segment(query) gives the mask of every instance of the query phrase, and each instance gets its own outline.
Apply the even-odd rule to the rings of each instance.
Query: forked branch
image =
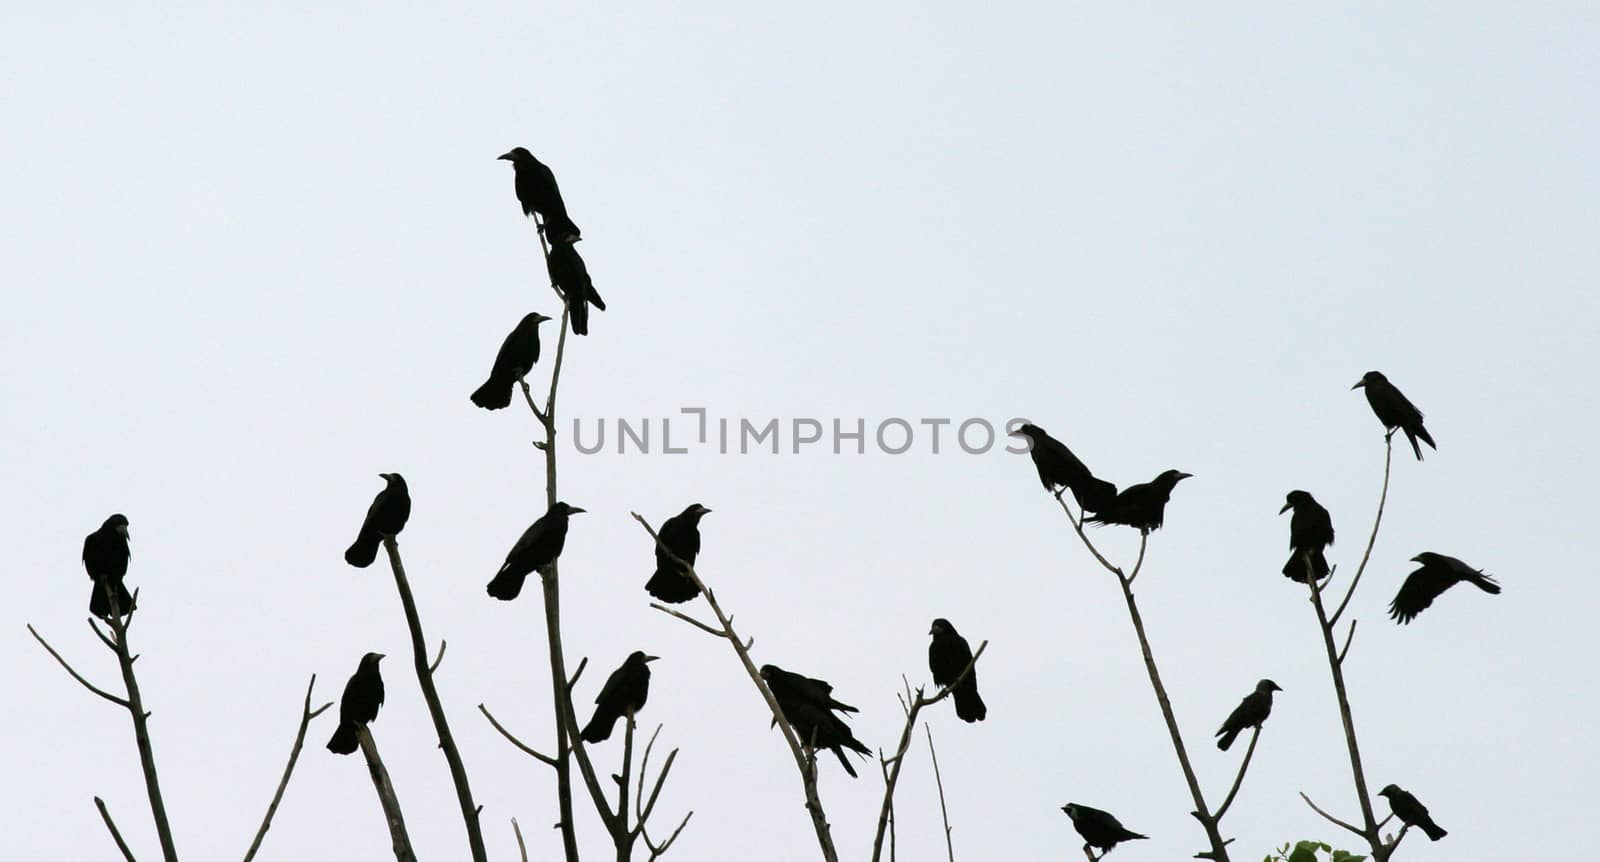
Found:
[[[314,673],[310,679],[303,703],[302,714],[284,773],[270,802],[262,822],[255,835],[244,857],[244,862],[250,862],[255,856],[269,828],[289,782],[301,751],[310,721],[321,714],[332,706],[332,702],[325,703],[313,710],[310,704],[316,678]]]

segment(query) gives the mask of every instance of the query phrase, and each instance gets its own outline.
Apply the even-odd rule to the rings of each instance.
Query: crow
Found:
[[[1101,850],[1103,854],[1110,851],[1118,843],[1123,841],[1149,838],[1147,836],[1128,830],[1112,815],[1107,812],[1090,807],[1073,803],[1069,803],[1061,808],[1072,820],[1075,829],[1085,840],[1085,848],[1093,847]]]
[[[1057,488],[1070,489],[1079,505],[1085,511],[1098,511],[1112,503],[1118,493],[1115,484],[1094,477],[1086,466],[1064,445],[1037,426],[1030,423],[1020,426],[1012,435],[1026,437],[1030,442],[1029,454],[1035,466],[1042,484],[1046,490],[1055,493]]]
[[[853,778],[858,776],[842,750],[846,748],[864,755],[870,755],[871,750],[855,738],[850,729],[833,711],[856,712],[856,708],[840,703],[831,696],[832,687],[826,682],[785,671],[773,665],[764,665],[760,672],[787,722],[791,725],[801,744],[811,750],[827,749],[833,751],[847,773]]]
[[[1456,558],[1432,552],[1424,552],[1411,559],[1423,565],[1408,576],[1390,606],[1390,617],[1399,623],[1407,624],[1447,589],[1459,582],[1470,583],[1491,594],[1499,594],[1502,588],[1489,576]]]
[[[347,563],[358,568],[368,567],[374,562],[379,545],[384,537],[396,535],[404,528],[411,510],[411,502],[405,480],[397,473],[382,473],[378,475],[385,480],[387,486],[375,496],[355,540],[345,553],[344,557]]]
[[[928,653],[930,669],[934,683],[942,687],[951,685],[973,659],[973,653],[968,643],[945,618],[937,618],[932,622],[930,632],[932,638]],[[978,692],[976,680],[976,669],[974,666],[952,693],[957,717],[968,723],[985,720],[987,712],[986,707]]]
[[[606,310],[606,305],[596,290],[582,258],[571,243],[557,240],[551,244],[547,258],[547,269],[552,283],[557,286],[569,311],[569,323],[574,334],[588,335],[588,307],[591,303],[599,310]]]
[[[524,316],[503,342],[496,357],[487,381],[471,394],[471,401],[479,407],[490,410],[502,409],[510,405],[514,383],[530,372],[540,355],[538,324],[551,318],[536,312]]]
[[[658,659],[641,651],[633,651],[620,667],[611,674],[595,699],[596,708],[591,719],[580,733],[581,740],[593,744],[608,739],[617,720],[626,714],[635,714],[645,705],[651,673],[647,663]]]
[[[1352,388],[1364,388],[1366,397],[1373,411],[1390,434],[1396,427],[1404,432],[1413,448],[1417,460],[1424,460],[1418,442],[1419,438],[1436,451],[1436,444],[1423,425],[1423,414],[1379,371],[1368,371]]]
[[[1290,491],[1279,514],[1293,509],[1290,526],[1290,544],[1292,553],[1282,570],[1283,575],[1297,582],[1306,583],[1308,560],[1316,579],[1321,580],[1331,572],[1324,554],[1325,547],[1334,543],[1334,532],[1329,513],[1305,490]]]
[[[1379,791],[1379,795],[1386,797],[1390,804],[1393,814],[1405,824],[1421,828],[1433,842],[1447,836],[1447,831],[1439,827],[1432,819],[1426,807],[1411,794],[1393,784],[1389,784]]]
[[[699,590],[681,566],[672,559],[673,555],[692,567],[702,543],[698,527],[700,519],[712,510],[694,502],[677,515],[667,519],[658,532],[659,544],[655,547],[656,566],[653,574],[646,585],[647,591],[656,598],[669,603],[687,602],[698,596]]]
[[[508,601],[517,598],[528,574],[545,568],[554,562],[562,552],[567,532],[569,515],[586,511],[558,501],[525,531],[507,555],[505,561],[487,587],[488,595]]]
[[[374,720],[384,699],[384,686],[379,670],[379,662],[385,654],[369,652],[363,656],[356,671],[348,681],[341,698],[339,725],[326,746],[329,751],[343,755],[352,753],[358,749],[358,729]]]
[[[525,216],[534,216],[535,212],[544,217],[547,236],[554,242],[574,242],[581,239],[581,231],[568,215],[553,172],[523,147],[517,147],[496,158],[513,162],[515,193]]]
[[[130,559],[128,520],[125,515],[118,513],[107,518],[97,530],[87,535],[83,544],[82,561],[93,584],[89,608],[95,618],[108,619],[112,612],[106,589],[107,583],[113,588],[118,616],[124,616],[134,610],[133,598],[126,588],[123,581]]]
[[[1262,679],[1257,683],[1253,692],[1245,697],[1226,719],[1215,735],[1220,737],[1217,742],[1218,749],[1225,751],[1229,749],[1237,737],[1244,729],[1254,727],[1259,728],[1269,716],[1272,708],[1272,692],[1282,690],[1276,683],[1268,679]]]
[[[1164,510],[1176,483],[1193,475],[1169,468],[1149,483],[1133,485],[1120,492],[1110,504],[1086,521],[1096,524],[1116,524],[1135,527],[1144,535],[1163,526]]]

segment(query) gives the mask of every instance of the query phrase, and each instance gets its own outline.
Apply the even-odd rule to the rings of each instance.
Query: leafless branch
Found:
[[[121,613],[115,588],[110,579],[103,579],[101,585],[109,606],[108,624],[112,630],[114,646],[126,691],[126,705],[135,729],[135,740],[159,841],[162,848],[164,862],[177,862],[177,854],[159,783],[148,727],[149,712],[144,708],[127,641],[127,625],[137,604],[138,590],[134,591],[127,615]]]
[[[688,615],[658,603],[652,602],[650,607],[668,614],[686,622],[713,636],[720,637],[727,637],[726,631],[708,625]]]
[[[496,730],[517,748],[527,754],[546,765],[554,767],[557,763],[556,759],[540,752],[525,744],[502,725],[488,710],[484,704],[480,703],[478,708]]]
[[[947,847],[947,854],[948,862],[954,862],[953,846],[944,791],[943,792],[942,779],[938,765],[936,752],[931,734],[931,727],[924,721],[924,727],[927,738],[940,804],[942,821]]]
[[[516,818],[511,818],[511,823],[513,827],[518,846],[520,858],[521,862],[528,862],[528,858],[526,846],[518,823]]]
[[[474,862],[488,862],[481,830],[478,806],[474,803],[466,770],[452,735],[431,673],[420,619],[408,582],[395,537],[391,535],[382,539],[388,556],[402,604],[411,640],[414,669],[449,769],[466,829],[471,856]],[[443,642],[441,642],[440,660],[443,656]]]
[[[1236,777],[1228,793],[1215,813],[1216,820],[1220,822],[1230,807],[1240,788],[1263,728],[1259,723],[1254,728],[1245,754]]]
[[[126,862],[137,862],[116,826],[104,802],[99,796],[93,798],[101,817],[123,857]]]
[[[1309,807],[1310,807],[1317,813],[1332,823],[1341,827],[1349,831],[1354,834],[1366,838],[1365,833],[1361,829],[1335,817],[1319,807],[1303,792],[1299,794]]]
[[[358,742],[368,765],[369,773],[380,801],[391,836],[392,848],[398,862],[418,862],[413,852],[398,799],[386,769],[380,757],[374,740],[367,725],[360,725],[357,729]]]
[[[661,541],[655,529],[639,514],[631,513],[655,542],[656,548],[665,552],[704,596],[721,628],[716,635],[728,641],[753,684],[761,694],[789,746],[802,779],[807,808],[825,862],[838,862],[838,855],[833,843],[831,832],[818,792],[814,757],[808,757],[793,729],[750,656],[749,648],[733,629],[731,618],[724,613],[713,592],[708,588],[692,566],[678,556]]]
[[[75,680],[91,692],[123,708],[129,708],[129,703],[124,699],[111,694],[90,683],[69,664],[31,625],[27,624],[28,631],[67,672]]]
[[[1348,652],[1353,639],[1353,635],[1358,621],[1355,619],[1351,619],[1344,646],[1339,650],[1337,658],[1338,663],[1342,665]]]
[[[1337,623],[1345,611],[1368,564],[1378,533],[1385,507],[1390,480],[1393,448],[1393,437],[1392,433],[1385,437],[1386,444],[1383,482],[1372,531],[1356,573],[1342,600],[1329,621],[1330,626]]]
[[[436,671],[443,659],[447,645],[447,641],[442,639],[440,645],[439,650],[434,660],[428,666],[427,671],[431,678]]]
[[[269,828],[289,782],[301,751],[310,721],[332,706],[330,701],[313,710],[311,706],[311,697],[317,677],[314,673],[310,679],[303,703],[302,714],[284,773],[270,802],[262,822],[255,835],[244,857],[244,862],[250,862],[255,856]]]
[[[642,832],[641,835],[650,853],[649,862],[653,862],[668,851],[686,826],[694,812],[690,810],[664,843],[658,846],[653,843],[646,832]]]

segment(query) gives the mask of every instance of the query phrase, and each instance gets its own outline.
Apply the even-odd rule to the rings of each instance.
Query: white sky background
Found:
[[[242,855],[282,768],[308,675],[333,699],[365,650],[385,651],[389,701],[374,727],[423,858],[465,857],[455,798],[410,668],[404,623],[387,570],[353,571],[340,559],[386,469],[406,474],[416,505],[401,542],[430,642],[451,642],[438,682],[498,859],[515,856],[508,817],[519,816],[540,859],[557,854],[553,774],[503,742],[473,709],[481,701],[541,748],[552,739],[538,590],[507,606],[483,586],[543,503],[542,469],[526,412],[483,413],[466,400],[519,314],[558,312],[500,152],[522,144],[553,166],[586,240],[580,248],[610,306],[570,351],[560,395],[566,417],[660,417],[694,405],[728,417],[1032,417],[1121,486],[1176,466],[1197,475],[1179,487],[1137,588],[1159,661],[1213,805],[1237,767],[1208,734],[1262,675],[1285,687],[1226,830],[1243,861],[1291,838],[1356,843],[1306,809],[1296,791],[1358,818],[1328,673],[1305,595],[1277,573],[1287,553],[1283,493],[1305,487],[1334,513],[1340,570],[1353,572],[1379,490],[1382,431],[1352,382],[1381,368],[1424,410],[1441,450],[1419,465],[1400,447],[1384,530],[1353,612],[1361,620],[1348,670],[1369,779],[1413,789],[1452,834],[1440,845],[1409,837],[1406,859],[1553,857],[1592,824],[1598,747],[1588,732],[1597,586],[1589,554],[1597,324],[1595,12],[1589,4],[1365,4],[1340,10],[1262,3],[1096,9],[810,5],[777,13],[693,5],[603,12],[568,5],[431,8],[7,7],[3,15],[4,146],[0,249],[9,311],[0,321],[6,599],[0,795],[9,859],[107,858],[114,853],[89,800],[103,795],[141,858],[158,856],[126,715],[82,691],[26,635],[30,620],[94,681],[116,684],[115,663],[86,632],[81,539],[114,510],[130,516],[141,608],[133,632],[167,804],[186,859]],[[1023,457],[929,452],[924,437],[909,455],[581,456],[562,448],[562,498],[582,507],[563,558],[567,656],[592,658],[581,702],[632,648],[661,654],[643,721],[682,750],[657,812],[661,831],[696,810],[672,859],[815,859],[790,756],[727,646],[647,608],[651,547],[628,510],[659,520],[695,500],[710,505],[700,569],[765,660],[832,679],[869,745],[894,744],[900,673],[924,680],[928,620],[947,615],[971,641],[993,640],[979,671],[990,720],[974,727],[931,713],[961,859],[1033,859],[1078,854],[1063,802],[1105,807],[1153,839],[1118,851],[1127,860],[1185,858],[1203,845],[1114,583],[1078,544]],[[389,840],[361,760],[328,755],[320,718],[264,848],[264,859],[386,859]],[[1404,629],[1382,612],[1419,550],[1456,554],[1502,579],[1501,597],[1458,588]],[[853,782],[826,760],[822,790],[843,855],[865,859],[882,787],[870,763]],[[937,804],[920,736],[898,796],[902,859],[942,855]],[[580,834],[591,855],[610,848],[588,812]],[[1131,531],[1104,530],[1107,552],[1131,558]],[[598,750],[614,770],[620,739]]]

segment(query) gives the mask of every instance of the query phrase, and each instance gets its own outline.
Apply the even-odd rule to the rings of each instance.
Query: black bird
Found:
[[[596,708],[591,719],[579,734],[586,743],[598,743],[609,738],[617,720],[628,713],[637,713],[645,705],[651,673],[647,663],[658,659],[641,651],[633,651],[621,666],[611,674],[595,699]]]
[[[1436,444],[1423,425],[1423,414],[1379,371],[1368,371],[1352,388],[1364,388],[1366,397],[1373,411],[1388,431],[1398,428],[1404,432],[1413,448],[1417,460],[1423,460],[1418,438],[1436,450]]]
[[[591,303],[599,310],[605,310],[606,305],[596,290],[582,258],[571,243],[556,241],[551,244],[547,260],[547,267],[550,279],[559,288],[568,309],[571,329],[577,335],[588,335],[588,307]]]
[[[384,537],[396,535],[404,528],[411,510],[411,502],[405,481],[399,473],[380,473],[380,477],[386,481],[386,487],[377,494],[369,508],[357,537],[345,553],[344,557],[347,563],[358,568],[368,567],[374,562],[379,545]]]
[[[536,213],[544,217],[547,236],[554,242],[573,242],[581,239],[581,231],[568,215],[553,172],[523,147],[517,147],[496,158],[512,162],[515,176],[515,192],[525,216],[532,216]]]
[[[937,618],[932,622],[930,632],[932,638],[928,653],[930,670],[935,683],[941,687],[951,685],[972,660],[974,655],[968,643],[945,618]],[[984,720],[987,713],[986,707],[978,692],[976,680],[976,669],[974,666],[952,693],[956,714],[960,719],[969,723]]]
[[[1412,558],[1413,562],[1421,563],[1421,567],[1408,576],[1390,606],[1390,617],[1400,623],[1407,624],[1446,590],[1460,582],[1470,583],[1491,594],[1499,594],[1502,588],[1489,576],[1456,558],[1432,552],[1424,552]]]
[[[1086,521],[1097,524],[1118,524],[1138,528],[1143,535],[1163,525],[1164,509],[1176,484],[1192,475],[1170,468],[1148,483],[1133,485],[1120,492],[1112,502]]]
[[[1245,697],[1226,719],[1215,735],[1219,736],[1217,743],[1219,749],[1225,751],[1229,749],[1237,737],[1244,729],[1261,726],[1270,715],[1272,704],[1272,692],[1282,690],[1276,683],[1268,679],[1262,679],[1257,683],[1254,691]]]
[[[503,342],[496,357],[487,381],[471,394],[471,400],[477,406],[490,410],[503,409],[511,403],[514,383],[530,372],[540,355],[538,324],[551,318],[536,312],[524,316]]]
[[[1334,543],[1334,532],[1329,513],[1305,490],[1290,491],[1279,515],[1293,508],[1290,527],[1291,556],[1282,569],[1282,575],[1304,584],[1307,580],[1307,554],[1316,579],[1321,580],[1331,572],[1324,554],[1325,547]]]
[[[655,548],[656,567],[646,586],[652,596],[669,603],[687,602],[698,596],[698,589],[679,564],[673,561],[672,554],[692,567],[701,546],[698,524],[703,515],[711,511],[697,502],[685,508],[681,513],[665,520],[658,534],[660,542]]]
[[[1030,423],[1020,426],[1012,435],[1027,437],[1030,442],[1029,454],[1036,468],[1041,482],[1047,491],[1055,493],[1057,488],[1070,489],[1079,505],[1084,511],[1098,511],[1113,503],[1118,491],[1113,483],[1094,477],[1086,466],[1064,445],[1037,426]]]
[[[1116,844],[1123,841],[1149,838],[1147,836],[1128,830],[1112,815],[1107,812],[1090,807],[1073,803],[1069,803],[1061,808],[1072,820],[1076,830],[1085,840],[1085,847],[1094,847],[1102,851],[1102,855],[1114,848]]]
[[[383,658],[383,654],[369,652],[363,656],[356,671],[348,681],[341,698],[339,725],[327,744],[328,750],[337,754],[350,754],[358,749],[357,729],[374,720],[384,699],[384,686],[379,670],[379,661]]]
[[[764,665],[760,671],[783,715],[797,735],[801,744],[813,750],[832,750],[850,777],[858,776],[843,752],[844,747],[867,756],[872,751],[855,738],[850,729],[832,710],[855,713],[856,709],[833,699],[831,685],[823,681],[785,671],[773,665]]]
[[[1393,814],[1404,823],[1422,829],[1432,841],[1437,841],[1446,836],[1447,831],[1439,827],[1432,819],[1426,807],[1411,794],[1393,784],[1389,784],[1379,791],[1379,795],[1386,797],[1390,804]]]
[[[120,617],[134,610],[133,598],[123,583],[130,559],[128,519],[120,513],[109,516],[97,530],[87,535],[83,544],[82,561],[93,584],[90,602],[90,613],[97,618],[108,618],[112,612],[104,585],[109,582],[116,594],[116,605]]]
[[[586,511],[558,501],[525,531],[508,554],[505,561],[487,587],[488,595],[508,601],[517,598],[528,574],[545,568],[554,562],[562,551],[567,533],[569,515]]]

